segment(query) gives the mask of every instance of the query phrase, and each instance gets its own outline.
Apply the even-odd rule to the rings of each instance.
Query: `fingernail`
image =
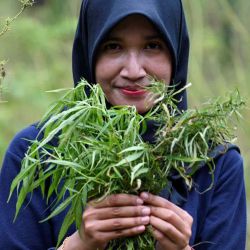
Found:
[[[145,192],[141,194],[141,198],[145,200],[147,200],[149,196],[147,192],[146,194]]]
[[[145,226],[141,225],[143,226],[138,226],[137,229],[139,231],[144,231],[145,230]]]
[[[141,218],[142,223],[146,223],[145,224],[149,223],[149,216],[146,216]]]
[[[143,200],[141,199],[137,199],[136,202],[138,205],[142,205],[143,204]]]
[[[142,215],[149,215],[150,213],[150,208],[146,207],[142,209]]]

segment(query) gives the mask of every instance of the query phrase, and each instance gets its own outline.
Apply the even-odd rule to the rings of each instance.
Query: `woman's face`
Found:
[[[96,80],[101,86],[109,103],[113,105],[134,105],[139,113],[146,113],[153,105],[153,101],[149,92],[144,89],[144,86],[148,86],[150,83],[149,75],[159,80],[163,80],[167,85],[171,80],[172,66],[170,53],[164,41],[155,27],[149,20],[141,15],[132,15],[119,22],[111,31],[103,43],[102,43],[98,52],[95,68],[95,74]]]

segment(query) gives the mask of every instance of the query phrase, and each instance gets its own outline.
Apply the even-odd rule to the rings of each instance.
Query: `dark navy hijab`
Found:
[[[75,86],[83,78],[91,83],[95,83],[95,60],[98,49],[101,43],[116,24],[126,17],[133,14],[141,14],[150,20],[159,31],[166,43],[171,53],[173,66],[172,79],[172,83],[177,84],[176,88],[179,89],[186,85],[188,63],[189,47],[189,39],[181,0],[96,0],[84,0],[82,4],[73,48],[73,74]],[[186,91],[184,91],[177,97],[180,101],[178,105],[180,110],[185,110],[187,106]]]

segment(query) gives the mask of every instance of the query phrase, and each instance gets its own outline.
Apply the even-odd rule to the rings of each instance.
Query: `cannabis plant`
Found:
[[[164,84],[154,81],[148,88],[154,97],[155,106],[145,115],[138,114],[134,106],[108,106],[103,91],[98,84],[92,86],[83,80],[76,88],[67,91],[65,95],[50,108],[39,125],[41,140],[32,141],[23,161],[21,170],[11,185],[10,196],[17,187],[18,193],[18,199],[16,205],[16,217],[28,194],[39,188],[48,202],[52,195],[56,195],[56,201],[53,205],[53,211],[46,221],[67,209],[67,213],[61,227],[58,239],[58,245],[65,235],[70,225],[75,223],[77,228],[80,229],[82,214],[87,202],[94,199],[100,200],[111,194],[121,193],[136,194],[145,191],[157,194],[168,184],[168,177],[172,171],[177,171],[187,184],[188,188],[192,188],[192,177],[199,168],[200,164],[206,163],[210,169],[212,179],[214,166],[212,157],[210,155],[214,148],[221,144],[225,145],[234,139],[234,128],[233,117],[239,117],[239,111],[244,104],[238,92],[230,95],[226,101],[218,99],[206,104],[203,108],[184,111],[178,110],[176,96],[181,90],[177,92],[171,87],[166,88]],[[121,249],[123,245],[128,249],[154,249],[155,243],[149,227],[147,231],[139,236],[110,242],[109,249]],[[156,133],[156,141],[153,145],[141,139],[143,134],[147,129],[147,121],[153,121],[159,128]],[[87,87],[90,90],[88,96],[85,91]],[[45,186],[49,182],[49,187]]]

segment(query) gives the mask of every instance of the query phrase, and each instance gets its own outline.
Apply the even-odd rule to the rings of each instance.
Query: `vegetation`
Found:
[[[19,0],[21,4],[21,8],[17,14],[13,17],[9,18],[11,17],[6,18],[5,22],[3,26],[0,30],[0,38],[8,31],[10,30],[10,27],[13,22],[23,13],[26,8],[32,6],[34,2],[33,0]],[[0,62],[0,104],[2,101],[3,96],[2,98],[3,93],[2,88],[2,83],[4,79],[6,74],[5,71],[5,66],[6,62],[7,61],[3,60],[1,61]]]
[[[6,18],[4,26],[2,27],[2,31],[0,33],[0,37],[4,35],[10,28],[10,26],[12,23],[14,21],[23,13],[26,8],[32,6],[34,4],[34,0],[19,0],[21,4],[21,8],[20,10],[15,16],[10,18],[11,17]]]
[[[66,0],[62,4],[60,0],[48,1],[42,6],[34,6],[19,17],[17,21],[12,24],[12,29],[0,38],[0,60],[6,59],[8,63],[5,67],[6,75],[3,85],[2,99],[8,102],[0,104],[0,160],[1,162],[8,144],[15,133],[27,125],[40,119],[50,103],[58,98],[59,94],[45,93],[46,90],[68,87],[72,86],[71,59],[71,48],[81,0],[72,1]],[[189,80],[195,84],[189,92],[189,106],[194,107],[198,106],[210,97],[222,95],[227,91],[237,87],[246,97],[250,96],[250,90],[249,86],[250,76],[249,68],[250,54],[249,46],[250,42],[249,10],[250,6],[250,1],[240,0],[222,0],[206,1],[184,0],[183,3],[186,10],[187,20],[191,38],[191,44],[189,74]],[[242,113],[244,118],[243,127],[238,133],[238,144],[241,148],[245,161],[245,167],[246,177],[250,174],[249,140],[250,128],[250,114],[247,110]],[[0,4],[0,25],[9,16],[15,16],[20,7],[17,0],[2,0]],[[248,200],[250,203],[250,183],[246,181],[247,187]]]
[[[69,207],[67,214],[63,222],[59,236],[58,245],[73,222],[80,230],[83,210],[92,199],[101,199],[112,194],[121,193],[138,194],[144,191],[157,194],[166,187],[168,178],[174,173],[178,172],[190,189],[192,186],[192,177],[202,164],[208,163],[212,186],[214,166],[212,157],[218,145],[224,145],[225,149],[234,139],[235,125],[235,117],[239,118],[241,110],[244,106],[244,102],[237,91],[223,102],[220,97],[199,109],[189,109],[183,112],[178,110],[174,97],[176,93],[173,87],[166,88],[165,83],[152,81],[148,89],[159,96],[154,102],[158,104],[144,116],[137,113],[135,107],[119,106],[111,108],[107,107],[104,93],[99,85],[90,86],[86,81],[82,81],[77,87],[70,90],[52,106],[40,122],[43,139],[33,141],[23,161],[21,170],[11,185],[11,194],[19,187],[16,209],[16,217],[26,197],[39,187],[48,201],[52,195],[56,196],[53,212],[46,220],[58,214]],[[152,235],[148,233],[126,240],[126,249],[154,249],[155,245]],[[147,121],[154,121],[159,127],[157,131],[157,139],[155,145],[144,142],[141,136],[147,128]],[[109,249],[124,249],[115,241],[109,244]],[[46,191],[46,184],[47,180],[53,180],[53,184]],[[59,146],[52,148],[53,142],[57,137]],[[90,89],[90,97],[84,92],[86,88]]]

